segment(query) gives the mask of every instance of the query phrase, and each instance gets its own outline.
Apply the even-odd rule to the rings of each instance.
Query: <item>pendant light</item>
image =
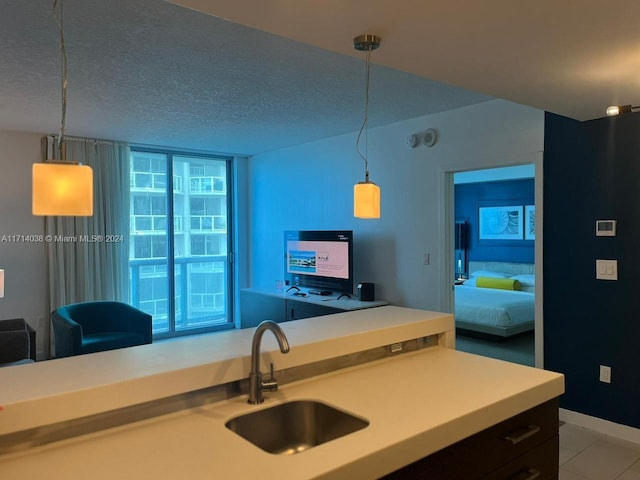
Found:
[[[370,65],[370,57],[371,51],[377,49],[380,45],[380,37],[370,34],[366,34],[354,38],[354,49],[366,52],[366,74],[365,97],[365,113],[363,122],[356,141],[356,150],[365,163],[365,181],[354,184],[354,217],[369,219],[375,219],[380,218],[380,188],[374,183],[369,180],[369,174],[367,154],[368,146],[368,116]],[[360,141],[363,131],[365,135],[365,153],[360,152]]]
[[[66,148],[64,136],[66,116],[67,84],[67,61],[64,37],[63,18],[63,0],[53,0],[53,17],[58,27],[62,60],[62,106],[61,125],[58,137],[58,159],[33,164],[32,171],[32,215],[71,216],[91,216],[93,212],[93,172],[91,167],[66,159]],[[56,12],[56,7],[60,2],[60,18]]]

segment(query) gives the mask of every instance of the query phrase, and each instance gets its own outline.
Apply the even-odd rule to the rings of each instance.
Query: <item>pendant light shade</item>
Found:
[[[33,163],[32,174],[33,184],[32,207],[33,215],[70,216],[93,216],[93,171],[89,166],[74,164],[52,163]]]
[[[369,180],[369,174],[367,153],[368,147],[368,111],[369,101],[370,55],[371,51],[377,49],[380,44],[380,37],[370,34],[366,34],[354,38],[354,48],[359,51],[366,51],[366,72],[365,95],[365,113],[362,125],[356,141],[356,150],[364,162],[365,166],[365,181],[354,184],[354,217],[366,219],[376,219],[380,218],[380,190],[379,186]],[[364,154],[360,151],[360,142],[363,132],[364,136],[365,149]]]
[[[354,217],[369,219],[375,219],[380,218],[380,188],[375,183],[368,181],[360,182],[354,185]]]
[[[64,37],[63,16],[63,0],[53,0],[53,16],[58,28],[60,40],[60,48],[62,60],[62,77],[61,88],[62,109],[60,130],[58,141],[59,160],[52,160],[34,164],[32,170],[32,215],[61,216],[93,216],[93,172],[91,167],[75,162],[66,160],[66,150],[64,140],[66,117],[67,85],[67,60]],[[56,11],[58,4],[60,12],[59,18]]]

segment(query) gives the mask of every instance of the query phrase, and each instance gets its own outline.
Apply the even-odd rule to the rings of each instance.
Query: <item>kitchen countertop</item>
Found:
[[[268,393],[264,405],[247,405],[245,395],[221,402],[151,419],[21,452],[0,457],[0,478],[45,478],[86,479],[137,478],[141,479],[174,478],[202,479],[206,478],[351,479],[375,478],[394,470],[563,393],[565,380],[560,374],[460,352],[444,346],[435,346],[315,377],[283,386],[278,392]],[[224,425],[229,418],[293,399],[316,399],[367,419],[371,424],[359,431],[291,456],[274,455],[264,452],[227,429]]]
[[[0,436],[88,416],[198,390],[246,378],[250,369],[250,353],[254,329],[227,331],[135,347],[4,368],[0,369]],[[394,343],[431,335],[438,334],[440,345],[454,348],[454,317],[449,314],[392,306],[373,308],[289,322],[279,324],[289,339],[291,350],[287,355],[281,354],[273,334],[265,334],[262,341],[262,366],[273,362],[278,370],[319,361]]]

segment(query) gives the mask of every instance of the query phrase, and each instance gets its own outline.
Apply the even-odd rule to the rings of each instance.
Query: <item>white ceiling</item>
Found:
[[[138,143],[233,153],[254,154],[357,130],[362,122],[364,98],[364,65],[362,53],[352,49],[352,37],[365,32],[382,35],[382,47],[372,54],[370,125],[374,126],[452,109],[498,97],[583,120],[602,116],[607,104],[640,104],[640,32],[633,23],[640,12],[638,0],[601,0],[516,2],[509,0],[431,2],[424,0],[312,0],[178,0],[174,2],[213,14],[207,14],[160,0],[64,0],[65,35],[69,60],[67,134],[122,140]],[[0,0],[0,129],[55,133],[60,125],[60,59],[56,27],[51,15],[53,0]]]
[[[67,135],[125,140],[141,144],[177,147],[228,153],[252,154],[359,130],[364,114],[364,58],[339,54],[227,21],[159,0],[64,0],[64,30],[68,61]],[[56,133],[61,122],[61,59],[51,0],[0,0],[0,129]],[[486,101],[489,97],[388,68],[372,66],[371,78],[370,126],[381,125]]]
[[[171,0],[176,3],[194,8],[253,27],[344,54],[353,54],[349,40],[360,32],[382,35],[383,45],[374,58],[374,62],[396,69],[581,120],[603,117],[606,106],[613,104],[640,104],[640,29],[637,24],[640,13],[639,0],[453,0],[447,1],[419,0],[334,0],[312,1],[266,0]]]

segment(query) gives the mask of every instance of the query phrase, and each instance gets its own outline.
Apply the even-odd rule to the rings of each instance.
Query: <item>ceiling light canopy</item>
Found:
[[[365,94],[365,113],[363,122],[356,141],[356,150],[365,163],[365,180],[354,185],[354,216],[358,218],[373,219],[380,218],[380,190],[379,186],[369,180],[368,157],[367,159],[368,147],[368,117],[370,66],[370,52],[380,47],[380,37],[370,34],[367,34],[354,37],[354,49],[366,52],[366,71]],[[365,138],[365,150],[364,155],[360,149],[360,142],[363,131]]]

